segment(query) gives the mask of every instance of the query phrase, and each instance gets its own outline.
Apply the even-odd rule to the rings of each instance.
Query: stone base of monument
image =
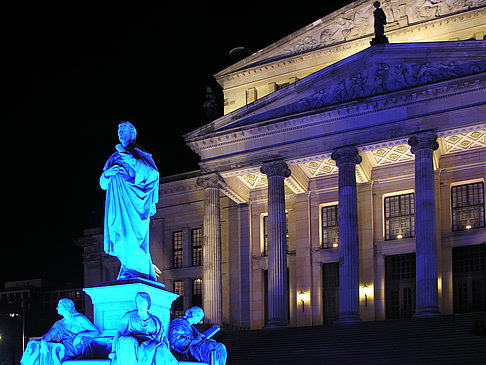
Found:
[[[389,41],[387,37],[385,36],[381,36],[379,37],[375,37],[370,41],[370,45],[372,46],[378,44],[389,44]]]
[[[110,365],[111,360],[103,359],[87,359],[83,360],[68,360],[63,362],[62,364],[65,365]],[[185,361],[179,361],[179,364],[184,365],[209,365],[209,364],[197,362]]]
[[[151,306],[149,311],[160,319],[164,328],[165,333],[167,333],[170,321],[170,309],[173,301],[178,298],[178,295],[165,290],[165,285],[153,281],[141,279],[129,279],[127,280],[119,280],[99,283],[99,286],[84,289],[85,293],[91,298],[93,305],[94,323],[100,330],[103,336],[113,336],[117,330],[121,319],[125,313],[136,309],[135,302],[135,297],[138,292],[145,292],[149,294],[151,299]]]
[[[166,285],[152,281],[143,279],[128,279],[114,281],[102,282],[96,287],[84,288],[85,293],[92,299],[94,318],[93,323],[100,329],[101,335],[94,339],[94,359],[90,359],[68,360],[63,362],[63,365],[108,365],[112,362],[108,358],[108,354],[111,353],[112,340],[118,328],[121,319],[125,313],[136,309],[135,301],[135,297],[138,292],[144,292],[148,293],[151,299],[151,305],[149,312],[155,315],[161,320],[165,333],[168,333],[170,321],[170,309],[173,301],[179,296],[164,289]],[[179,361],[179,364],[188,365],[207,365],[209,364],[189,361]]]

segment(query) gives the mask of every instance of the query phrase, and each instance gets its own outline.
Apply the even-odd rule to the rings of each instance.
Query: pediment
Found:
[[[230,73],[285,58],[354,41],[361,38],[373,35],[373,1],[365,0],[357,0],[319,19],[312,23],[255,53],[219,72],[216,76],[217,78]],[[411,26],[415,26],[456,14],[486,6],[486,0],[475,0],[467,1],[445,0],[428,1],[424,0],[383,0],[380,5],[387,17],[386,31],[404,30]],[[440,31],[438,26],[435,31]]]
[[[273,123],[298,115],[342,107],[343,105],[394,92],[440,82],[486,71],[486,41],[462,41],[464,42],[411,43],[391,44],[374,46],[366,49],[302,79],[287,87],[270,94],[246,106],[228,114],[184,136],[188,143],[215,136],[229,134],[235,131],[253,128],[263,124]]]

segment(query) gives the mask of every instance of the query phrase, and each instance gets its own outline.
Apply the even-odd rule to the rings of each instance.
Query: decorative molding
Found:
[[[240,130],[226,134],[223,136],[216,136],[198,140],[188,141],[188,145],[199,154],[205,150],[220,147],[231,144],[281,133],[331,123],[349,118],[388,110],[399,107],[421,103],[425,103],[442,98],[462,95],[475,91],[482,91],[486,90],[486,81],[484,77],[480,77],[472,82],[458,79],[456,83],[451,83],[446,86],[442,85],[431,86],[426,90],[404,90],[400,96],[386,94],[373,98],[373,100],[363,100],[357,103],[350,105],[344,105],[338,109],[331,109],[319,111],[311,114],[295,114],[292,119],[285,118],[282,122],[276,117],[274,123],[267,123],[264,125],[258,125],[249,129]]]
[[[327,55],[343,52],[348,52],[352,49],[358,49],[354,53],[365,48],[369,47],[369,41],[373,35],[373,27],[372,2],[366,2],[367,25],[361,22],[348,28],[344,27],[352,24],[352,19],[359,14],[363,14],[363,10],[358,10],[355,3],[349,4],[350,9],[347,14],[339,14],[335,12],[313,23],[310,31],[298,31],[243,60],[218,73],[214,76],[222,82],[229,82],[244,78],[250,75],[265,72],[290,65],[295,65],[306,60],[325,59]],[[393,12],[403,12],[404,0],[398,5],[398,0],[391,0],[381,4],[387,15],[387,24],[385,30],[389,38],[405,37],[411,41],[420,42],[424,38],[419,36],[428,28],[441,28],[461,22],[470,22],[471,18],[486,16],[486,0],[473,0],[467,4],[463,1],[436,0],[428,6],[424,0],[413,0],[423,4],[416,7],[424,9],[423,15],[429,10],[441,4],[443,8],[449,3],[464,3],[461,9],[446,12],[440,11],[428,16],[410,17],[406,14],[397,17]],[[415,33],[420,34],[416,39],[410,36]],[[294,38],[293,42],[288,40]]]
[[[441,153],[446,154],[457,152],[461,152],[463,151],[486,147],[486,129],[477,129],[479,130],[470,131],[462,133],[456,133],[444,136],[440,139],[442,140],[441,147]]]
[[[299,54],[341,43],[349,41],[373,34],[373,6],[371,1],[363,4],[358,4],[340,14],[334,13],[314,23],[315,27],[282,51],[281,54]],[[461,12],[478,8],[486,5],[486,0],[472,0],[468,1],[454,0],[437,0],[433,1],[415,0],[381,0],[381,6],[387,17],[386,31],[409,27],[409,23],[420,24],[455,14],[461,17]]]

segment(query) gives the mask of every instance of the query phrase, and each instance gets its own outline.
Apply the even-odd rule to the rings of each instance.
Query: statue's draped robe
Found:
[[[179,363],[177,361],[170,352],[170,347],[164,334],[162,325],[160,321],[156,316],[149,314],[149,318],[144,320],[139,317],[136,310],[125,314],[123,322],[127,323],[127,327],[119,338],[113,344],[116,356],[111,365],[127,365],[131,364],[144,365],[175,365]]]
[[[56,342],[52,341],[46,343],[48,350],[46,354],[41,354],[40,350],[41,342],[37,340],[30,341],[27,345],[21,360],[21,365],[61,365],[63,361],[68,360],[84,358],[89,358],[92,351],[92,338],[84,336],[78,345],[74,346],[73,342],[77,334],[68,330],[62,320],[55,323],[53,327],[57,338],[60,340]]]
[[[108,178],[102,174],[100,181],[100,187],[106,191],[104,230],[104,249],[107,254],[117,257],[121,263],[121,268],[117,279],[140,277],[156,281],[149,248],[149,231],[150,217],[155,214],[158,200],[159,174],[156,166],[150,154],[135,148],[140,158],[136,158],[121,145],[116,145],[117,152],[110,156],[104,167],[104,171],[115,165],[120,165],[124,171]]]
[[[384,37],[384,26],[387,22],[386,20],[386,16],[382,8],[378,8],[373,11],[374,16],[374,21],[375,37],[379,38]]]
[[[214,364],[222,365],[226,364],[227,354],[226,348],[223,344],[210,339],[205,338],[201,340],[201,333],[183,317],[183,318],[176,319],[171,322],[169,333],[169,339],[172,349],[182,354],[190,355],[194,359],[201,362],[211,363],[211,355],[213,358]]]

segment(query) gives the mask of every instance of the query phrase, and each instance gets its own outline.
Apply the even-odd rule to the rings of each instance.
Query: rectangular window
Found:
[[[264,237],[264,256],[268,256],[268,215],[264,215],[266,216],[263,216],[263,227],[264,233],[263,231]],[[286,219],[286,234],[287,252],[288,250],[288,237],[289,239],[288,232],[288,214],[286,211],[285,215]]]
[[[414,193],[409,193],[395,196],[386,197],[384,201],[385,225],[385,240],[393,240],[402,238],[415,237],[415,208]]]
[[[338,205],[328,206],[322,207],[321,211],[322,227],[322,239],[321,248],[337,248],[339,245],[339,230],[338,209]]]
[[[192,290],[192,306],[197,306],[202,307],[202,279],[200,278],[195,278],[197,279],[193,279]]]
[[[192,229],[192,266],[201,266],[202,264],[202,229],[203,228],[200,227]]]
[[[175,231],[177,232],[173,232],[172,253],[173,256],[172,265],[173,268],[181,268],[183,265],[183,232],[181,231]]]
[[[183,280],[177,280],[173,282],[173,292],[180,296],[173,302],[172,306],[173,312],[176,318],[181,318],[184,314],[184,307],[183,303],[184,299],[184,285]]]
[[[452,231],[459,231],[468,229],[485,227],[484,202],[484,182],[478,182],[476,183],[467,184],[451,187],[452,213]]]

